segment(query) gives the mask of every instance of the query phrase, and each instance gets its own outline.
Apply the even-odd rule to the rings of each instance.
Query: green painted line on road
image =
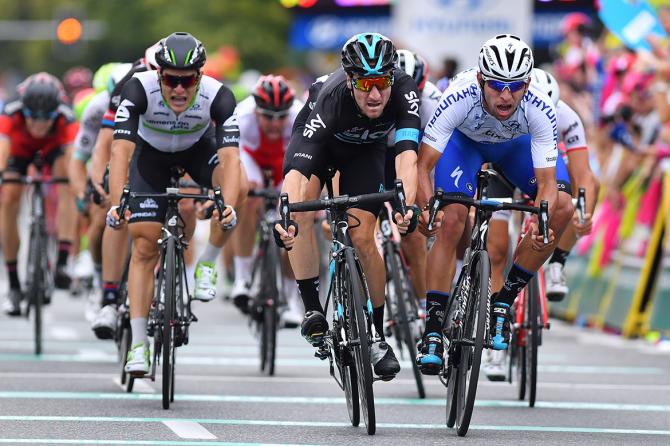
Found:
[[[162,423],[166,421],[192,422],[201,424],[218,425],[261,426],[304,427],[348,427],[351,423],[335,422],[301,421],[271,420],[203,419],[159,418],[124,417],[88,417],[66,416],[0,416],[0,421],[80,422],[125,423]],[[469,429],[480,430],[512,431],[557,432],[582,433],[611,434],[670,435],[670,430],[626,429],[614,428],[574,427],[552,426],[538,426],[472,425]],[[378,428],[397,429],[447,430],[446,426],[442,424],[394,423],[377,423]],[[206,444],[220,444],[208,442]],[[230,444],[242,444],[240,443],[226,443]]]
[[[539,372],[570,374],[620,374],[643,375],[659,375],[668,373],[665,369],[654,367],[630,367],[608,366],[556,365],[538,365]],[[0,354],[0,361],[70,362],[105,363],[118,363],[117,354],[99,351],[76,354],[43,354],[38,356],[31,354],[18,354],[6,353]],[[255,358],[201,356],[179,355],[178,363],[184,365],[248,366],[257,366],[260,362]],[[324,363],[313,358],[279,358],[275,361],[278,366],[291,367],[304,367],[325,368]],[[400,361],[402,367],[410,367],[410,361]]]
[[[174,396],[177,401],[256,403],[291,404],[307,404],[326,405],[345,404],[345,397],[298,397],[276,396],[232,395],[182,394]],[[44,392],[0,391],[0,399],[53,399],[84,400],[94,399],[117,400],[161,400],[163,396],[156,394],[110,393],[102,392]],[[546,409],[581,410],[607,410],[645,412],[670,412],[670,405],[638,404],[608,403],[574,402],[556,402],[538,401],[534,407]],[[379,405],[400,406],[406,405],[415,406],[444,406],[445,399],[391,398],[376,398],[375,403]],[[514,408],[527,407],[527,402],[522,401],[490,400],[482,400],[475,403],[477,407],[494,408]]]

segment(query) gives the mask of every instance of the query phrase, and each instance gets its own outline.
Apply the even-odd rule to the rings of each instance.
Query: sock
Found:
[[[234,260],[235,281],[239,281],[248,282],[251,278],[251,272],[253,264],[253,256],[247,256],[243,257],[239,256],[235,256],[233,262]]]
[[[70,251],[71,246],[71,242],[67,240],[59,240],[58,243],[57,267],[66,266],[67,262]]]
[[[147,319],[142,317],[132,318],[130,321],[132,337],[132,346],[133,346],[141,342],[148,344],[147,325]]]
[[[569,256],[570,252],[571,251],[565,251],[559,248],[556,248],[553,253],[551,258],[548,263],[552,263],[556,262],[559,263],[564,266],[568,256]]]
[[[318,276],[308,279],[296,280],[301,298],[302,298],[306,312],[311,311],[318,311],[325,315],[325,313],[319,299],[319,277]]]
[[[516,298],[521,289],[523,289],[528,282],[534,275],[534,273],[528,271],[514,263],[511,268],[508,274],[502,289],[498,294],[496,301],[499,302],[503,302],[511,306]]]
[[[431,290],[426,293],[426,309],[425,332],[426,334],[433,333],[441,333],[446,310],[446,305],[449,299],[449,295],[450,294],[435,290]]]
[[[103,307],[109,305],[117,305],[118,301],[119,287],[119,283],[112,281],[104,281],[102,287],[103,292],[102,305]]]
[[[20,284],[18,276],[17,265],[17,261],[15,260],[13,261],[7,261],[6,266],[9,278],[10,284],[10,289],[15,290],[20,290]]]
[[[301,299],[297,299],[298,292],[297,285],[295,279],[289,278],[284,276],[282,279],[283,292],[286,297],[290,307],[292,301],[298,301]]]
[[[384,330],[384,310],[385,306],[383,303],[381,307],[373,308],[373,321],[377,332],[381,339],[381,341],[385,341]]]
[[[215,246],[208,242],[204,252],[199,258],[199,262],[215,263],[222,248]]]

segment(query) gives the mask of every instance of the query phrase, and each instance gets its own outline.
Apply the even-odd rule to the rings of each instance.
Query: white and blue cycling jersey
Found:
[[[483,105],[483,94],[477,80],[477,70],[473,68],[458,74],[443,93],[438,106],[424,130],[422,142],[443,153],[436,167],[435,187],[441,187],[446,193],[458,193],[472,196],[476,187],[476,173],[484,162],[493,162],[511,182],[533,198],[537,189],[534,169],[556,167],[559,189],[569,191],[569,177],[563,161],[558,157],[557,142],[557,114],[552,100],[543,92],[531,85],[515,111],[508,119],[501,121],[487,112]]]

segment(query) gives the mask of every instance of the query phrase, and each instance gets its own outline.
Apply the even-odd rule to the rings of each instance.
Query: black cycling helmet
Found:
[[[397,58],[396,50],[392,41],[386,37],[378,33],[362,33],[354,36],[347,41],[343,47],[342,52],[342,67],[348,74],[365,77],[382,75],[392,70],[396,64]]]
[[[29,77],[20,85],[18,89],[21,95],[21,100],[24,110],[31,114],[46,115],[53,113],[63,102],[64,91],[61,83],[57,78],[45,72],[40,72]]]
[[[206,52],[204,47],[201,42],[190,34],[185,32],[175,32],[160,41],[155,56],[156,62],[161,69],[167,68],[180,69],[195,69],[199,70],[205,63],[206,59]]]

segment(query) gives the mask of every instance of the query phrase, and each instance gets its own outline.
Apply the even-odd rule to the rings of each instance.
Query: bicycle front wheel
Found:
[[[488,308],[490,277],[490,263],[487,251],[479,251],[473,258],[473,265],[470,271],[470,284],[460,349],[461,354],[458,366],[457,393],[457,406],[458,410],[456,422],[458,436],[465,436],[468,431],[476,396],[483,346],[485,341],[488,316]]]
[[[376,423],[373,388],[373,379],[370,355],[370,343],[368,335],[368,329],[369,325],[364,310],[367,300],[359,270],[353,251],[349,249],[346,251],[345,264],[346,270],[343,285],[350,287],[347,295],[349,308],[351,337],[350,342],[352,340],[358,381],[358,390],[361,407],[368,434],[373,436],[376,431]]]
[[[540,292],[538,278],[536,274],[527,285],[527,298],[526,313],[528,326],[526,332],[526,364],[529,407],[534,407],[536,398],[537,382],[537,371],[538,349],[540,338],[540,332],[542,324],[540,310]]]
[[[178,322],[175,320],[176,306],[176,248],[174,238],[168,237],[163,265],[165,269],[162,282],[164,302],[163,305],[162,334],[162,404],[164,409],[168,409],[172,398],[172,387],[174,383],[174,379],[173,375],[174,371],[175,327]]]
[[[281,280],[280,262],[278,248],[268,240],[265,247],[262,274],[263,285],[261,287],[263,307],[263,315],[261,343],[261,360],[262,368],[268,376],[273,376],[275,371],[276,344],[278,325],[278,315],[277,306],[279,302],[279,291],[278,280]]]
[[[43,240],[44,235],[42,232],[39,224],[35,222],[31,225],[28,262],[28,274],[29,280],[27,289],[28,315],[32,308],[34,320],[34,350],[36,355],[42,354],[42,317],[44,293],[46,288],[45,281],[46,270],[48,267],[45,244]]]
[[[402,342],[398,342],[398,346],[405,346],[401,350],[401,355],[406,351],[410,364],[411,362],[419,398],[425,398],[425,390],[420,369],[413,356],[416,350],[416,343],[418,339],[415,339],[412,328],[418,319],[418,313],[416,305],[412,306],[412,302],[416,303],[415,295],[412,289],[412,285],[407,275],[399,253],[392,250],[386,254],[390,256],[389,262],[391,269],[391,273],[395,294],[391,299],[394,299],[397,313],[394,319],[395,324],[398,328],[397,333],[400,335]]]

